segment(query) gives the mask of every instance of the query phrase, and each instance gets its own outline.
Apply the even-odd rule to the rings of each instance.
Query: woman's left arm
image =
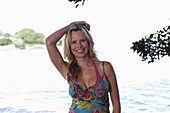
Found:
[[[111,89],[110,94],[111,100],[113,107],[113,112],[111,113],[120,113],[121,112],[121,108],[120,101],[119,92],[117,82],[116,76],[114,70],[112,66],[109,62],[105,62],[104,64],[105,74],[107,78],[110,83],[110,91]]]

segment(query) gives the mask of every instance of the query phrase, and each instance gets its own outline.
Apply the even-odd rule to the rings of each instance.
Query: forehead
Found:
[[[76,31],[72,31],[71,35],[71,39],[74,40],[82,39],[86,39],[86,37],[84,33],[80,30]]]

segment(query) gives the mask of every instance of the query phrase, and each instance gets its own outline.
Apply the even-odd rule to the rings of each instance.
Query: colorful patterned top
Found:
[[[87,88],[84,86],[77,83],[75,79],[71,79],[69,82],[69,93],[72,98],[72,104],[70,108],[69,113],[109,113],[109,100],[108,93],[110,90],[110,86],[109,82],[106,77],[104,71],[104,61],[103,64],[103,75],[102,77],[98,82],[98,78],[95,84]],[[96,73],[97,76],[98,74],[98,72],[94,62],[92,60]]]

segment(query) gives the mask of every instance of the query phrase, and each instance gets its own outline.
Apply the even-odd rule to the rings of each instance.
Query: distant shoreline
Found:
[[[16,48],[14,44],[12,44],[8,45],[0,46],[0,50],[21,50],[34,49],[45,49],[46,47],[46,45],[35,45],[31,46],[31,47],[26,45],[25,49],[22,49]]]

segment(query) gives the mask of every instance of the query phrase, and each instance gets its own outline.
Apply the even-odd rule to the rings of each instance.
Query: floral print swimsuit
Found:
[[[87,88],[85,86],[78,84],[75,78],[74,78],[69,81],[69,93],[72,98],[72,104],[69,110],[69,113],[109,113],[109,100],[108,93],[110,90],[110,86],[109,82],[106,77],[104,71],[104,61],[103,64],[103,74],[102,79],[100,76],[98,72],[95,64],[93,60],[92,61],[93,65],[95,69],[97,77],[97,80],[95,84]]]

